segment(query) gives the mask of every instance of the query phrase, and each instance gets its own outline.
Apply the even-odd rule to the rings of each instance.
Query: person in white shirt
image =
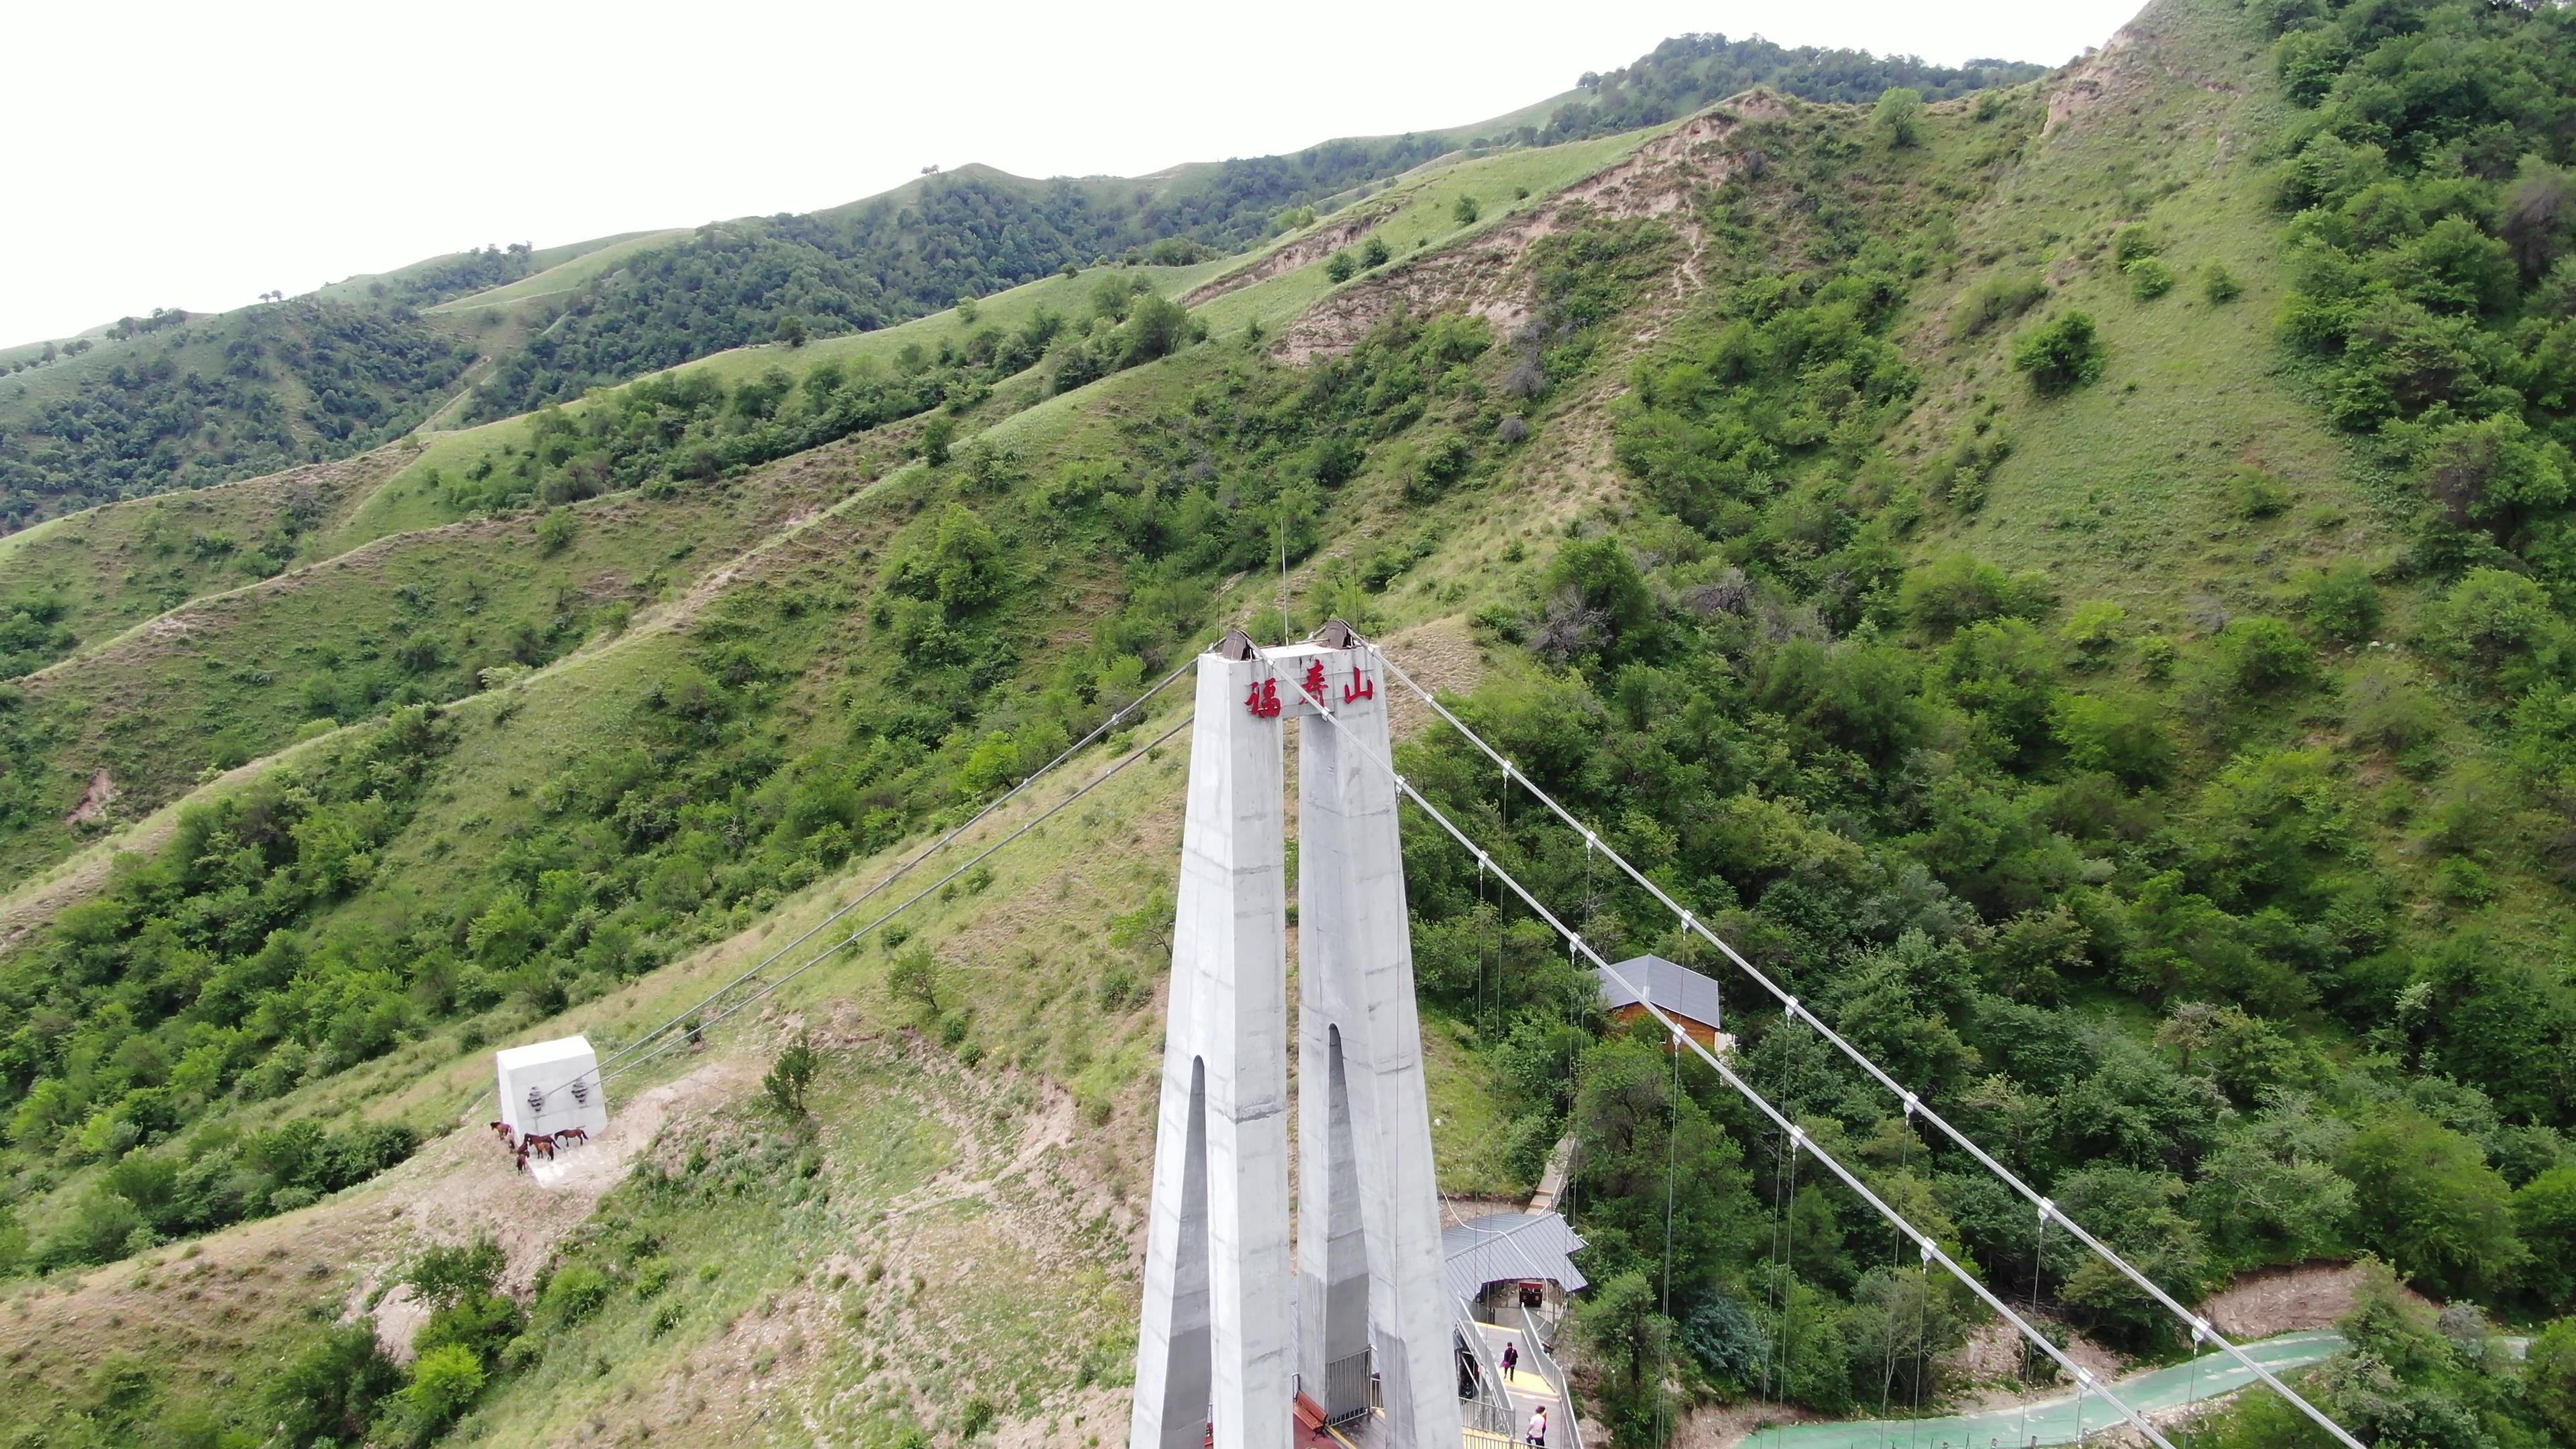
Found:
[[[1525,1435],[1525,1443],[1532,1449],[1544,1449],[1547,1435],[1547,1407],[1543,1404],[1536,1407],[1528,1423]]]

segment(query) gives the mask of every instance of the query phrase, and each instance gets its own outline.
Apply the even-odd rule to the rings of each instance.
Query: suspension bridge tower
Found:
[[[1383,668],[1378,652],[1337,622],[1304,643],[1264,651],[1238,630],[1200,658],[1130,1449],[1202,1449],[1212,1430],[1215,1449],[1290,1449],[1300,1392],[1334,1417],[1367,1406],[1373,1377],[1389,1449],[1447,1449],[1461,1442],[1461,1413],[1415,997]],[[1285,726],[1299,720],[1300,948],[1297,1243],[1291,1260],[1286,989]]]

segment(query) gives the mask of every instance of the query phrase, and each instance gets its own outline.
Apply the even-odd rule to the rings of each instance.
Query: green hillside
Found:
[[[781,336],[861,332],[945,310],[956,303],[1113,258],[1179,266],[1242,249],[1428,161],[1463,150],[1543,144],[1652,125],[1764,81],[1819,98],[1850,99],[1896,83],[1928,86],[1936,96],[2029,78],[2038,68],[1989,61],[1956,71],[1905,60],[1696,36],[1673,42],[1552,112],[1548,129],[1520,125],[1521,114],[1448,130],[1328,141],[1290,155],[1180,165],[1144,178],[1018,178],[980,165],[928,177],[839,208],[619,235],[547,248],[486,246],[332,284],[294,302],[207,318],[159,311],[80,338],[0,351],[0,527],[14,527],[101,501],[252,476],[290,464],[344,457],[433,419],[480,423],[579,398],[588,389]]]
[[[1219,254],[1052,267],[968,304],[887,282],[948,275],[904,239],[1023,204],[1006,177],[926,177],[886,205],[469,265],[525,274],[427,313],[501,335],[561,308],[564,368],[635,379],[317,469],[77,514],[0,542],[18,679],[1,694],[0,1430],[55,1444],[734,1442],[1093,1445],[1124,1433],[1186,737],[1173,692],[810,944],[792,944],[1238,624],[1267,637],[1348,619],[1802,1003],[2191,1305],[2242,1283],[2352,1343],[2297,1382],[2366,1443],[2523,1449],[2576,1437],[2576,896],[2569,891],[2568,403],[2552,380],[2576,235],[2561,117],[2576,111],[2576,24],[2559,11],[2436,0],[2159,0],[2100,51],[2044,78],[1925,76],[1924,97],[1827,54],[1692,38],[1590,87],[1541,132],[1370,179],[1311,219],[1187,237]],[[1866,1419],[2064,1390],[1991,1353],[1998,1325],[1713,1076],[1606,1020],[1560,942],[1426,820],[1407,815],[1407,887],[1444,1193],[1521,1196],[1568,1136],[1588,1293],[1567,1328],[1589,1443],[1697,1442],[1792,1414]],[[1695,941],[1452,733],[1420,720],[1396,765],[1610,959],[1654,950],[1722,977],[1736,1070],[2014,1305],[2103,1366],[2180,1362],[2192,1338]],[[519,1180],[478,1127],[492,1046],[580,1029],[611,1050],[685,1014],[704,1028],[611,1082],[621,1129],[554,1190]],[[772,339],[747,323],[793,247],[876,259],[789,271],[797,308],[870,284],[884,326]],[[2204,1413],[2196,1440],[2246,1448],[2324,1441],[2262,1394]],[[1822,90],[1686,102],[1754,65]],[[738,318],[663,311],[653,287],[694,277]],[[754,967],[768,996],[721,1016],[706,993]],[[885,930],[832,944],[918,890]]]
[[[589,258],[596,264],[602,252],[616,253],[655,234],[632,232],[540,249],[527,243],[493,244],[418,262],[381,274],[359,274],[318,289],[315,295],[322,300],[387,303],[427,310],[454,298],[511,288],[550,274],[562,276],[573,262]]]
[[[208,318],[166,313],[84,351],[0,384],[0,515],[14,528],[97,502],[259,475],[299,463],[347,456],[399,436],[428,417],[472,359],[471,351],[408,314],[299,298]]]
[[[353,458],[292,469],[272,476],[89,510],[0,537],[0,568],[13,590],[1,607],[9,617],[0,677],[16,677],[189,600],[274,576],[295,564],[328,556],[316,548],[401,465],[399,452],[382,449]]]

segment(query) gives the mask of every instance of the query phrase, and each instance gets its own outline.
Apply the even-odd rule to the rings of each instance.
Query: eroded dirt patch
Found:
[[[102,817],[110,806],[122,793],[108,770],[102,766],[96,770],[75,809],[66,816],[65,823],[72,826],[79,826]]]
[[[2207,1299],[2199,1309],[2221,1333],[2240,1342],[2286,1333],[2328,1329],[2353,1310],[2364,1271],[2356,1265],[2319,1263],[2263,1270],[2243,1275],[2231,1286]],[[2430,1302],[2401,1287],[2407,1297],[2430,1310]]]
[[[1325,259],[1334,252],[1361,240],[1385,219],[1386,212],[1379,210],[1323,227],[1311,235],[1288,244],[1242,268],[1219,277],[1193,290],[1182,299],[1185,306],[1194,308],[1216,298]]]
[[[1376,280],[1341,290],[1317,303],[1285,331],[1276,350],[1282,360],[1298,365],[1346,351],[1398,309],[1420,312],[1457,308],[1485,317],[1505,336],[1517,330],[1536,310],[1525,258],[1537,241],[1590,219],[1679,215],[1694,258],[1699,244],[1697,228],[1686,220],[1686,205],[1702,190],[1726,180],[1749,162],[1733,143],[1736,132],[1749,122],[1789,115],[1788,105],[1765,92],[1753,92],[1706,111],[1547,202],[1451,249],[1390,265]],[[1680,268],[1685,282],[1698,274],[1687,259]]]

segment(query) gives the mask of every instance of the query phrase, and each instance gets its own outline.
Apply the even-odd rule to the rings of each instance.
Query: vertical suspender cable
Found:
[[[2192,1332],[2190,1377],[2185,1418],[2181,1424],[2186,1443],[2197,1439],[2197,1385],[2203,1335],[2196,1325]]]
[[[1667,1042],[1672,1068],[1668,1089],[1666,1226],[1662,1276],[1662,1314],[1669,1323],[1672,1316],[1671,1298],[1676,1197],[1677,1145],[1680,1117],[1680,1046],[1678,1042]],[[1666,1397],[1659,1382],[1657,1389],[1658,1444],[1665,1442],[1668,1436],[1665,1427]]]
[[[1909,1445],[1914,1444],[1920,1432],[1924,1383],[1926,1378],[1929,1298],[1929,1256],[1928,1247],[1918,1263],[1917,1308],[1917,1342],[1911,1370],[1911,1405],[1909,1423]]]
[[[2049,1205],[2044,1202],[2037,1216],[2030,1292],[2026,1300],[2033,1322],[2038,1320],[2037,1299],[2041,1285],[2044,1263],[2046,1228],[2051,1214]],[[2029,1440],[2028,1427],[2030,1380],[2029,1345],[2024,1343],[2022,1356],[2021,1437]]]
[[[1736,1072],[1719,1054],[1688,1036],[1670,1014],[1646,999],[1620,969],[1583,944],[1570,927],[1506,870],[1498,870],[1499,881],[1537,917],[1591,960],[1597,970],[1639,999],[1665,1032],[1685,1039],[1690,1050],[1751,1107],[1780,1131],[1797,1133],[1795,1125]],[[2039,1338],[2026,1319],[1885,1200],[1820,1144],[1806,1143],[1822,1167],[1847,1186],[1878,1215],[1918,1244],[1927,1265],[1935,1261],[1984,1305],[2027,1337]],[[1472,853],[1480,847],[1386,759],[1361,750],[1359,755],[1388,774],[1400,795],[1409,800],[1461,846]],[[2106,1388],[2104,1395],[2130,1424],[2159,1449],[2176,1448],[2147,1418],[2131,1410]],[[2047,1352],[2063,1367],[2082,1376],[2082,1371],[2052,1344],[2040,1339]],[[1304,696],[1333,727],[1344,728],[1324,702],[1307,692]],[[1791,1011],[1804,1014],[1792,1001]]]
[[[1885,1340],[1881,1409],[1879,1417],[1881,1445],[1884,1449],[1888,1436],[1888,1416],[1892,1386],[1897,1333],[1896,1324],[1897,1302],[1891,1301],[1889,1314],[1883,1329]],[[1910,1172],[1910,1150],[1913,1134],[1910,1108],[1906,1117],[1900,1148],[1899,1178],[1908,1177]],[[1891,1269],[1888,1282],[1892,1293],[1898,1286],[1904,1240],[1900,1234],[1895,1236],[1891,1250]]]
[[[1760,985],[1795,1012],[1795,998],[1721,938],[1699,923],[1665,890],[1616,851],[1604,845],[1612,863]],[[2345,1449],[2366,1449],[2358,1439],[2231,1341],[2209,1329],[2209,1341],[2331,1435]],[[2186,1324],[2206,1330],[2207,1323],[2090,1231],[2061,1215],[2070,1233],[2086,1248]],[[1972,1139],[1926,1105],[1921,1111],[1932,1125],[1986,1169],[2034,1204],[2042,1200],[2040,1194]],[[1499,760],[1498,753],[1390,658],[1385,658],[1385,668],[1480,752]],[[1818,1020],[1815,1025],[1824,1039],[1892,1094],[1904,1096],[1906,1089],[1874,1061]],[[1571,828],[1591,833],[1583,822],[1523,774],[1522,781],[1539,801]]]

